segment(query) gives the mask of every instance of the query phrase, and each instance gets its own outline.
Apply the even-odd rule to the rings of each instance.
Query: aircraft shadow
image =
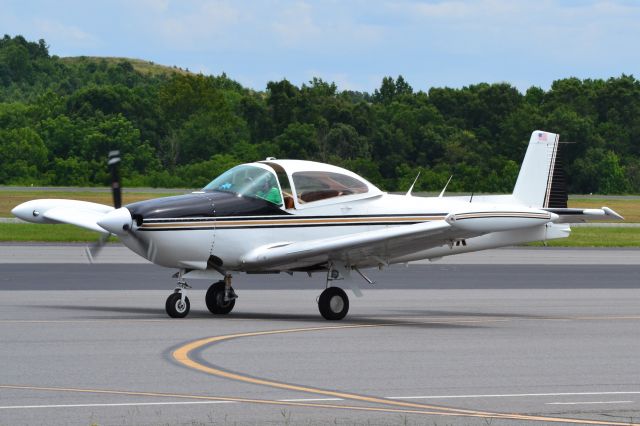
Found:
[[[487,327],[485,325],[450,322],[452,323],[439,322],[442,317],[458,317],[462,319],[466,317],[494,317],[515,316],[506,314],[469,313],[450,311],[399,311],[391,318],[362,315],[349,315],[341,321],[332,322],[324,320],[318,313],[300,314],[256,312],[234,312],[228,315],[213,315],[205,310],[192,310],[186,320],[193,319],[209,319],[213,321],[238,320],[256,320],[311,323],[316,325],[363,324],[401,326],[433,328],[470,328]],[[169,320],[164,309],[158,308],[111,306],[45,305],[30,305],[30,307],[72,311],[95,312],[122,314],[129,314],[124,316],[85,315],[74,317],[88,320],[105,319],[128,320],[161,319]],[[434,322],[429,321],[432,316]],[[422,318],[416,318],[417,314]],[[404,320],[402,316],[408,317]]]
[[[507,313],[503,312],[499,313],[485,312],[469,312],[432,310],[385,310],[389,314],[393,313],[399,315],[410,316],[433,317],[469,317],[492,318],[511,318],[534,319],[547,318],[549,315],[519,314],[521,313]]]

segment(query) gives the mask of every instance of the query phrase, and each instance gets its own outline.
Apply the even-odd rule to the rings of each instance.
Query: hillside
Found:
[[[84,56],[80,56],[76,57],[61,57],[60,60],[64,64],[81,66],[88,63],[92,63],[97,64],[104,61],[109,66],[113,66],[123,62],[128,62],[133,66],[134,70],[145,75],[156,76],[158,75],[169,76],[173,74],[180,74],[184,75],[195,74],[187,70],[174,66],[169,66],[157,64],[153,62],[140,59],[120,57],[106,57]]]

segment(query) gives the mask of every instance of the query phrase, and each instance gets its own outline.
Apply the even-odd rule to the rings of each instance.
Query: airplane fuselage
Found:
[[[235,271],[260,272],[242,263],[242,255],[257,246],[314,240],[320,238],[330,238],[404,225],[440,220],[458,212],[477,212],[485,225],[492,219],[482,212],[494,212],[493,217],[503,223],[510,216],[521,222],[529,220],[530,226],[515,230],[496,231],[486,234],[486,230],[479,228],[476,236],[469,237],[468,229],[459,236],[449,234],[446,239],[427,241],[396,247],[391,245],[384,251],[373,256],[368,253],[347,260],[351,266],[368,267],[433,258],[513,244],[567,237],[570,231],[567,225],[552,225],[548,217],[536,216],[531,210],[519,205],[489,203],[467,197],[416,197],[384,193],[368,196],[349,196],[340,201],[298,209],[283,209],[263,200],[250,198],[244,199],[234,194],[212,191],[159,199],[126,205],[136,222],[138,237],[146,241],[147,245],[140,245],[136,239],[124,237],[123,241],[128,247],[157,264],[168,267],[204,270],[214,268]],[[299,270],[321,268],[324,258],[311,259],[279,266],[276,270]],[[507,214],[495,215],[495,211],[503,211]]]

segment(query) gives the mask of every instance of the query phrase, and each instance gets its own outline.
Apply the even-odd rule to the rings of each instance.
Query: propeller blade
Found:
[[[108,166],[111,176],[111,184],[114,208],[116,209],[120,208],[122,204],[121,188],[118,167],[120,160],[120,153],[117,149],[108,153]],[[90,263],[93,264],[95,259],[98,255],[108,240],[111,233],[106,233],[101,235],[99,239],[94,243],[85,247],[85,252]]]
[[[108,240],[110,235],[111,234],[102,234],[100,238],[94,243],[85,247],[85,252],[90,264],[93,264],[95,259],[98,255]]]
[[[118,168],[120,161],[120,154],[119,150],[109,151],[108,161],[108,165],[111,175],[111,184],[113,199],[114,208],[117,209],[121,207],[122,203],[120,180]]]
[[[147,259],[153,263],[155,263],[158,255],[158,248],[156,244],[154,244],[153,240],[149,239],[142,238],[134,229],[129,229],[125,234],[118,236],[122,240],[126,239],[126,245],[141,256]],[[132,245],[138,246],[137,248],[133,249]]]

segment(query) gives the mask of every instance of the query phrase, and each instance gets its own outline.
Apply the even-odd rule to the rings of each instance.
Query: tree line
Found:
[[[476,84],[461,88],[434,88],[416,92],[402,76],[385,78],[373,93],[339,90],[335,84],[316,78],[299,87],[285,80],[269,82],[264,91],[249,90],[225,75],[211,76],[172,72],[147,73],[136,70],[130,62],[80,57],[70,61],[50,54],[45,40],[33,42],[5,35],[0,41],[0,185],[106,185],[109,179],[105,164],[109,150],[118,149],[123,153],[121,171],[124,186],[181,187],[199,188],[232,165],[270,157],[316,160],[346,167],[362,175],[385,190],[406,190],[419,171],[421,175],[415,190],[438,191],[452,174],[449,190],[475,192],[511,192],[531,131],[538,128],[562,134],[564,161],[570,193],[638,193],[640,189],[640,82],[628,74],[606,80],[567,78],[555,81],[549,90],[531,86],[524,94],[508,83]]]

